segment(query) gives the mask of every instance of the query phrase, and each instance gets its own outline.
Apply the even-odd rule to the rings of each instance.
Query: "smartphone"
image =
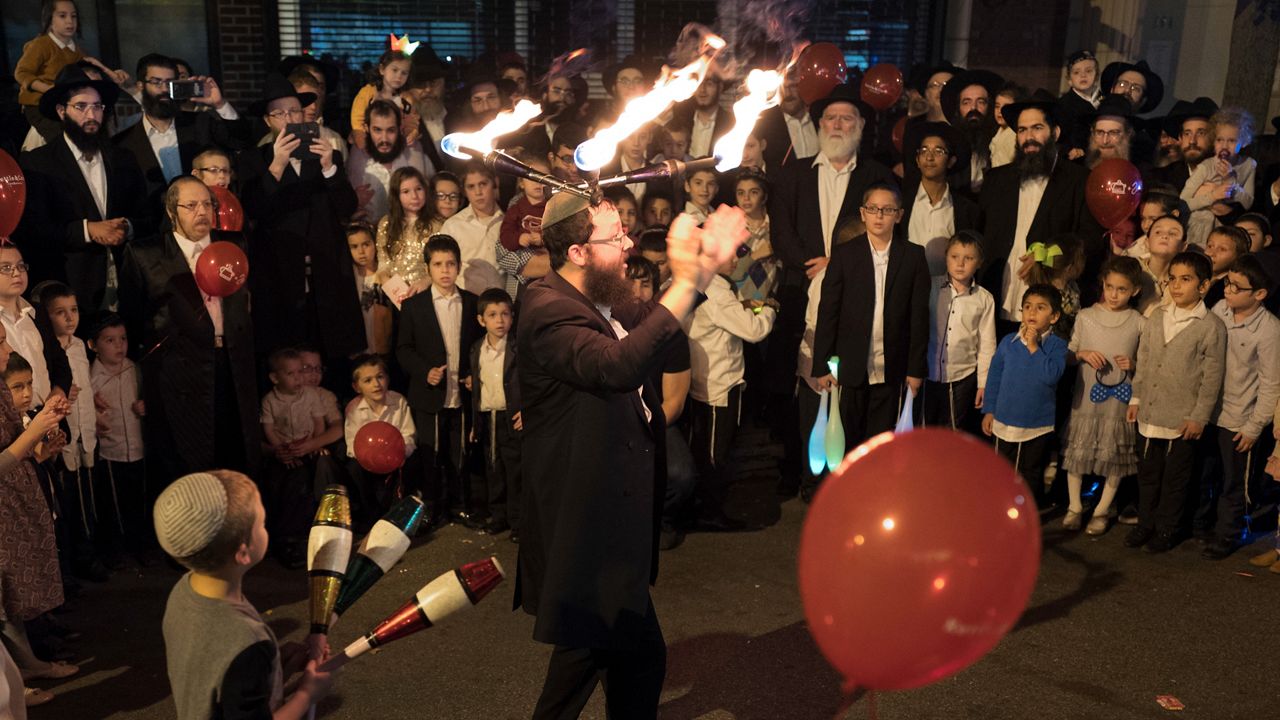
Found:
[[[290,123],[286,125],[285,133],[291,134],[301,141],[291,154],[292,158],[302,160],[315,157],[309,148],[320,136],[319,124],[315,122],[308,123]]]
[[[197,97],[202,97],[206,94],[203,81],[193,80],[175,80],[168,83],[169,96],[175,100],[182,101]]]

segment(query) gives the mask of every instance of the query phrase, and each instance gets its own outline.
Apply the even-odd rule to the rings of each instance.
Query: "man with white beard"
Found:
[[[1104,97],[1092,118],[1087,152],[1084,159],[1086,168],[1093,169],[1103,160],[1115,158],[1129,160],[1134,131],[1131,104],[1124,96],[1111,95]]]

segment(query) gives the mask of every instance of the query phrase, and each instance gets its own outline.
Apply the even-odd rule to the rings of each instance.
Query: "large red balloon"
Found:
[[[1088,175],[1086,189],[1086,203],[1091,212],[1104,228],[1113,229],[1138,209],[1143,191],[1143,183],[1141,175],[1136,167],[1126,159],[1110,158],[1101,161]]]
[[[1039,516],[1031,492],[1008,463],[987,445],[968,435],[941,429],[923,429],[897,435],[882,433],[853,451],[822,484],[805,518],[799,549],[799,584],[808,627],[822,652],[850,685],[875,691],[920,687],[956,673],[981,658],[1011,629],[1025,608],[1037,575],[1041,549]]]
[[[796,63],[797,91],[806,104],[810,104],[829,95],[833,89],[847,81],[847,69],[842,51],[832,43],[822,42],[808,45],[801,53]]]
[[[16,229],[25,207],[27,190],[25,176],[15,160],[4,151],[0,149],[0,237],[7,237]]]
[[[862,100],[878,111],[883,111],[893,106],[902,95],[904,84],[902,72],[894,65],[881,63],[870,67],[864,75],[860,91]]]
[[[209,188],[214,198],[216,209],[214,228],[227,231],[242,231],[244,223],[244,212],[239,200],[227,187],[214,186]]]
[[[196,262],[195,273],[196,283],[204,293],[216,297],[227,297],[241,288],[246,282],[249,270],[248,260],[243,250],[236,244],[226,241],[218,241],[212,243],[202,251]]]
[[[891,133],[891,140],[895,149],[898,153],[902,153],[905,135],[906,124],[908,117],[904,115],[895,124]]]
[[[403,435],[394,425],[383,421],[375,421],[366,424],[358,431],[354,443],[353,452],[359,464],[368,472],[380,475],[388,474],[398,469],[404,464],[406,447]]]

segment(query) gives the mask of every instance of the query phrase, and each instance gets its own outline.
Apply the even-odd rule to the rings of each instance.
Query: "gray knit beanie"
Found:
[[[228,507],[228,497],[223,483],[217,476],[207,473],[193,473],[180,478],[163,491],[156,501],[154,508],[154,520],[157,537],[162,548],[173,558],[189,557],[204,549],[213,541],[225,521]]]

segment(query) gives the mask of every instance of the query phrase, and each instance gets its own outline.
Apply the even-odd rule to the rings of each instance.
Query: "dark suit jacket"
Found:
[[[676,104],[672,111],[672,117],[667,126],[673,128],[681,128],[692,132],[695,110],[693,98]],[[715,143],[732,129],[734,122],[732,111],[721,106],[717,113],[712,132],[711,144],[709,150],[713,150]]]
[[[108,145],[102,152],[107,183],[106,219],[100,214],[87,182],[66,142],[60,139],[22,155],[20,163],[28,182],[28,200],[15,240],[32,269],[29,277],[32,286],[48,278],[66,281],[76,291],[82,313],[90,313],[101,307],[106,286],[108,262],[119,262],[122,247],[111,248],[85,240],[84,222],[123,217],[131,222],[134,238],[145,237],[155,231],[154,216],[147,210],[143,177],[129,152]]]
[[[813,375],[819,377],[827,374],[827,362],[833,355],[841,358],[838,381],[843,385],[857,386],[867,383],[867,361],[871,341],[875,302],[875,273],[868,237],[863,234],[833,249],[822,287],[814,343]],[[929,276],[923,248],[904,239],[895,238],[891,243],[885,282],[883,309],[884,374],[886,385],[900,385],[908,377],[927,378],[927,350],[929,335]]]
[[[1059,159],[1050,175],[1047,187],[1028,231],[1026,242],[1028,247],[1036,242],[1050,242],[1057,234],[1078,233],[1084,245],[1085,267],[1080,279],[1082,307],[1089,305],[1097,297],[1094,289],[1096,276],[1110,250],[1102,229],[1085,204],[1085,182],[1089,172],[1076,164]],[[991,169],[986,175],[979,203],[984,218],[983,231],[983,265],[979,272],[981,284],[992,293],[999,308],[1003,299],[1001,293],[1004,270],[1013,246],[1017,223],[1020,181],[1016,167],[1012,164]]]
[[[191,472],[219,467],[215,451],[215,330],[185,257],[170,231],[135,242],[126,247],[121,273],[121,313],[126,322],[133,358],[137,358],[142,374],[142,390],[147,409],[145,420],[150,438],[164,438],[162,443],[149,442],[148,455],[164,456],[162,467],[174,472]],[[261,445],[255,366],[255,351],[247,288],[222,299],[224,348],[229,359],[233,390],[243,433],[244,452],[251,468],[256,467]],[[237,234],[214,233],[213,239],[243,242]]]
[[[519,380],[517,370],[517,340],[514,334],[509,333],[506,338],[506,342],[503,365],[503,390],[506,403],[506,409],[509,414],[519,412],[521,407]],[[472,345],[469,354],[469,366],[473,380],[471,392],[473,412],[478,416],[481,411],[480,403],[483,381],[480,375],[480,355],[482,344],[487,341],[485,335],[481,335]]]
[[[402,304],[396,353],[398,361],[409,378],[409,401],[414,411],[437,413],[445,406],[446,382],[432,386],[426,382],[429,369],[447,364],[448,360],[445,342],[435,310],[432,291],[428,290],[411,297]],[[458,289],[462,297],[460,336],[459,380],[470,376],[470,350],[483,331],[477,321],[477,296],[467,291]]]
[[[795,153],[782,109],[777,106],[764,110],[757,121],[756,134],[767,142],[762,154],[767,172],[771,174],[800,160]]]
[[[541,642],[583,647],[608,647],[616,643],[618,626],[642,619],[649,605],[648,587],[657,574],[657,527],[664,491],[658,460],[665,447],[665,424],[660,402],[648,380],[662,358],[665,344],[682,332],[680,324],[667,310],[652,303],[613,307],[613,316],[629,333],[621,342],[598,309],[555,271],[528,286],[521,309],[518,360],[523,415],[522,466],[524,478],[522,524],[514,603],[536,617],[533,637]],[[645,405],[653,414],[646,422]],[[638,392],[643,387],[644,407]]]
[[[818,169],[809,158],[804,161],[790,164],[777,172],[769,204],[772,245],[789,273],[803,275],[805,260],[826,255],[823,236],[818,184]],[[851,216],[856,216],[865,190],[876,182],[897,183],[888,169],[873,160],[858,158],[857,165],[851,174],[835,227]]]
[[[335,174],[325,179],[316,159],[301,163],[301,176],[289,166],[278,182],[268,169],[273,147],[268,145],[241,153],[239,163],[242,203],[247,216],[255,223],[249,247],[254,323],[258,344],[264,352],[289,343],[315,343],[327,359],[348,358],[365,347],[363,322],[343,226],[356,208],[356,196],[349,183],[338,153],[334,152]],[[307,274],[307,256],[310,260],[310,278]],[[316,328],[307,327],[314,316]]]

